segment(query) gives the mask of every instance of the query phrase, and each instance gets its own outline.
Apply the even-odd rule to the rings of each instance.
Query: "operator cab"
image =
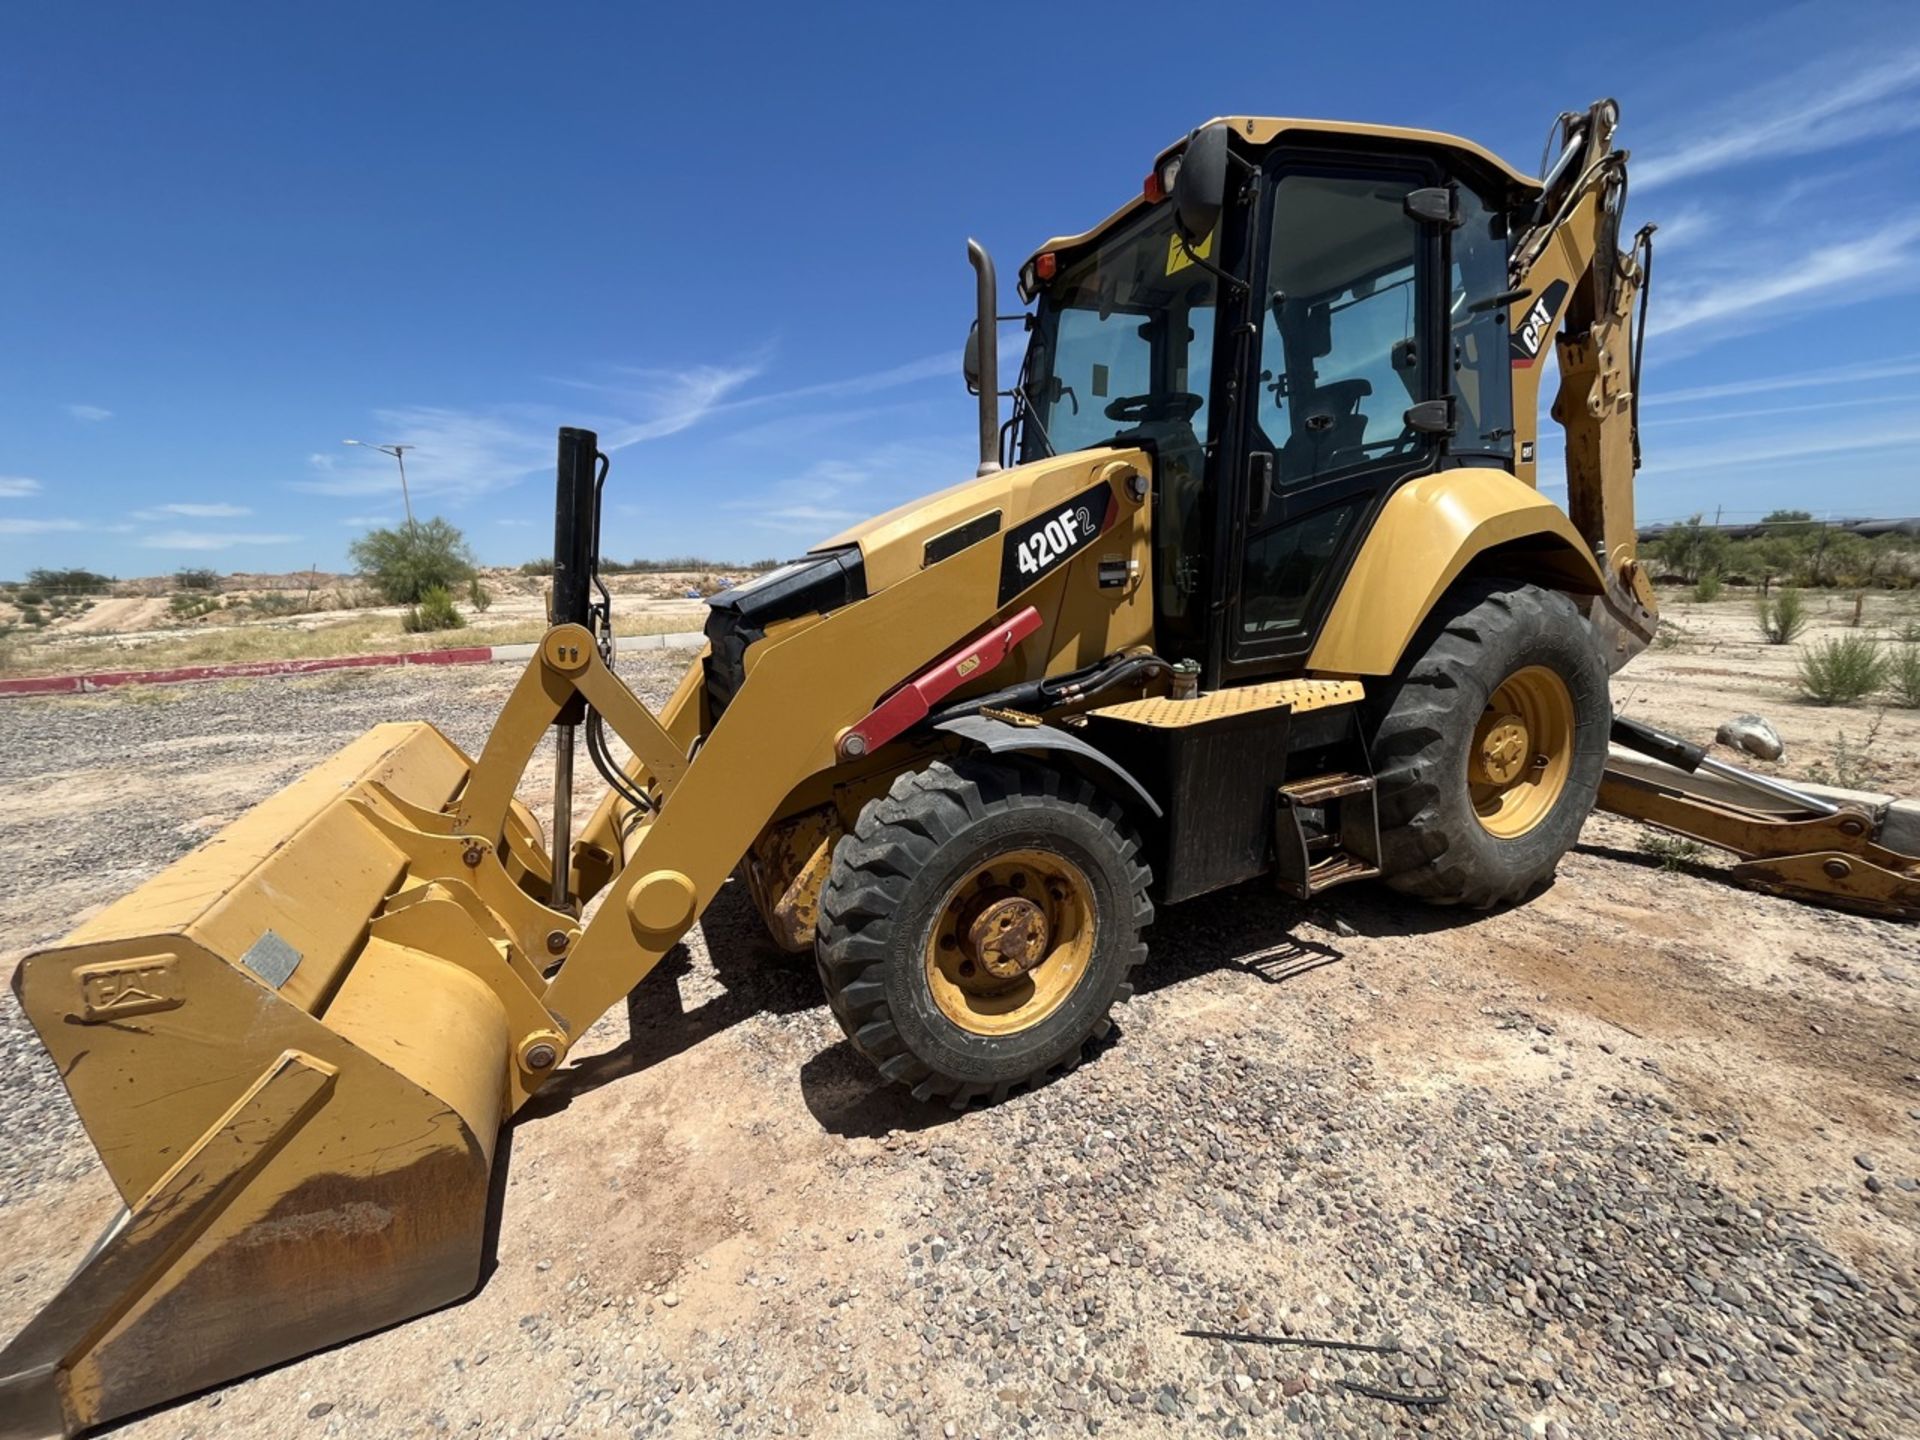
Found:
[[[1300,671],[1344,572],[1385,497],[1401,483],[1448,464],[1490,465],[1532,478],[1532,440],[1517,448],[1511,366],[1525,361],[1508,332],[1508,239],[1540,187],[1467,142],[1429,132],[1271,120],[1215,121],[1163,156],[1140,197],[1089,234],[1050,242],[1021,269],[1021,295],[1034,303],[1026,361],[1015,387],[1012,443],[1021,462],[1099,445],[1140,445],[1155,454],[1154,571],[1157,646],[1165,656],[1202,660],[1213,684]]]

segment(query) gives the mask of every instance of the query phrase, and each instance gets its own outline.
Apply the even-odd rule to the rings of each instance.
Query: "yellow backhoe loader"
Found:
[[[570,1048],[675,945],[737,871],[782,946],[813,953],[834,1015],[881,1075],[938,1104],[989,1101],[1075,1065],[1129,993],[1155,907],[1264,876],[1299,898],[1370,876],[1422,900],[1487,908],[1545,884],[1608,784],[1620,809],[1747,850],[1762,882],[1894,912],[1915,907],[1917,868],[1882,833],[1883,817],[1787,788],[1764,813],[1737,801],[1760,780],[1719,773],[1717,797],[1687,788],[1708,758],[1670,737],[1613,728],[1608,677],[1655,633],[1654,595],[1634,555],[1636,320],[1651,244],[1619,242],[1628,178],[1611,101],[1559,120],[1557,160],[1537,179],[1445,133],[1257,117],[1213,120],[1155,158],[1141,192],[1095,229],[1044,243],[1019,270],[1027,343],[1014,385],[1000,391],[994,267],[977,245],[978,317],[964,367],[980,402],[977,476],[855,528],[711,602],[707,646],[657,716],[617,678],[596,555],[605,460],[591,432],[560,431],[552,624],[476,761],[424,723],[380,726],[19,969],[15,987],[128,1209],[53,1300],[0,1355],[0,1437],[71,1433],[459,1300],[479,1282],[491,1166],[500,1128],[565,1065]],[[1536,488],[1540,363],[1557,351],[1569,505]],[[552,843],[515,794],[538,744],[558,727]],[[568,834],[577,736],[609,791],[581,836]],[[1609,737],[1663,760],[1667,780],[1609,776]]]

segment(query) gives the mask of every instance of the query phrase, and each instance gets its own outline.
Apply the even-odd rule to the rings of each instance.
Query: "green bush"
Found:
[[[300,613],[307,608],[300,600],[282,591],[273,591],[257,595],[248,602],[248,607],[257,614],[274,617],[291,615]]]
[[[209,568],[192,568],[179,570],[174,577],[176,586],[183,591],[212,591],[218,588],[220,578],[217,572]]]
[[[1858,634],[1827,639],[1807,648],[1800,658],[1799,679],[1803,691],[1808,698],[1822,704],[1846,704],[1866,696],[1881,688],[1888,676],[1889,658],[1873,638]]]
[[[30,604],[23,604],[21,608],[21,622],[29,626],[37,628],[44,627],[47,622],[46,617],[37,606]]]
[[[461,532],[438,516],[415,526],[375,529],[351,543],[350,553],[355,563],[389,604],[422,605],[430,591],[438,590],[448,597],[474,575],[474,559]]]
[[[403,628],[409,633],[427,633],[459,629],[465,627],[466,621],[457,609],[450,593],[445,587],[436,586],[425,591],[417,603],[408,610],[402,619]]]
[[[81,568],[59,569],[36,568],[29,571],[26,579],[33,588],[49,593],[75,595],[80,594],[103,593],[111,583],[109,577]]]
[[[553,568],[552,558],[540,558],[525,562],[518,567],[518,571],[522,576],[537,577],[544,577],[550,575]]]
[[[21,606],[38,606],[46,603],[46,596],[43,591],[33,588],[22,588],[15,592],[13,598],[15,603]]]
[[[1724,583],[1721,573],[1716,569],[1707,569],[1700,574],[1693,588],[1693,599],[1700,603],[1709,603],[1718,599],[1723,591]]]
[[[174,594],[169,601],[169,611],[174,617],[189,620],[196,619],[221,609],[221,601],[212,595],[202,594]]]
[[[491,594],[477,575],[470,579],[467,595],[470,604],[476,612],[483,613],[490,608],[492,601]]]
[[[1672,525],[1658,537],[1654,547],[1658,559],[1667,569],[1689,583],[1697,582],[1708,570],[1718,570],[1727,552],[1729,542],[1722,531],[1703,523],[1702,515],[1694,514],[1689,520]]]
[[[1906,708],[1920,708],[1920,644],[1907,643],[1895,650],[1889,660],[1889,687],[1896,702]]]
[[[1774,596],[1763,594],[1758,597],[1756,606],[1759,625],[1766,642],[1775,645],[1786,645],[1797,639],[1807,624],[1803,594],[1796,587],[1787,586]]]

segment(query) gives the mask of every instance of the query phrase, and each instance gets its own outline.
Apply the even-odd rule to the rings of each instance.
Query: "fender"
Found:
[[[1498,571],[1579,596],[1604,594],[1605,578],[1565,511],[1505,470],[1466,467],[1440,471],[1406,483],[1389,497],[1366,537],[1307,661],[1312,674],[1385,675],[1393,673],[1410,641],[1447,588],[1484,557],[1499,560]]]
[[[1119,781],[1151,816],[1159,820],[1164,814],[1162,807],[1133,775],[1104,752],[1064,730],[1048,724],[1022,726],[980,715],[970,715],[939,722],[933,728],[959,737],[991,754],[1019,752],[1062,751],[1080,757]]]

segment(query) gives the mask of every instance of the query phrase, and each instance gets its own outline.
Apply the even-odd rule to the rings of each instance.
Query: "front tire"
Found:
[[[1611,716],[1607,670],[1584,619],[1568,597],[1536,586],[1499,581],[1461,588],[1449,596],[1386,695],[1372,744],[1380,806],[1383,871],[1392,887],[1430,902],[1486,909],[1523,898],[1547,882],[1593,808],[1605,763]]]
[[[916,1098],[963,1107],[978,1097],[1000,1100],[1017,1085],[1033,1086],[1079,1063],[1089,1045],[1107,1033],[1111,1006],[1132,995],[1131,971],[1146,958],[1141,932],[1152,920],[1148,872],[1121,812],[1078,778],[1040,767],[959,760],[900,775],[885,798],[867,804],[852,832],[838,843],[820,904],[815,957],[833,1013],[852,1043],[888,1080],[908,1086]]]

